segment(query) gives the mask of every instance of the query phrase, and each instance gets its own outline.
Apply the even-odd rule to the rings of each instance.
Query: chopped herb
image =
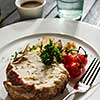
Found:
[[[23,54],[23,52],[21,51],[17,52],[20,54]]]
[[[22,69],[25,67],[21,66]]]
[[[53,56],[50,55],[47,51],[43,51],[40,56],[42,60],[42,62],[46,65],[51,65],[51,64],[53,61]]]
[[[30,74],[30,73],[27,69],[27,73]]]
[[[42,52],[40,56],[42,60],[42,62],[46,65],[51,65],[54,61],[55,58],[58,62],[62,62],[63,59],[61,55],[60,50],[56,47],[54,45],[52,40],[49,40],[49,43],[45,46],[43,51]]]
[[[11,57],[14,57],[14,55],[11,55]]]
[[[33,45],[31,49],[32,50],[38,49],[37,48],[37,46]]]
[[[18,54],[15,50],[14,60],[17,58]]]

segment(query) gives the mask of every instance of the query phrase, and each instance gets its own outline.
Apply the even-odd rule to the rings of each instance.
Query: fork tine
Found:
[[[90,67],[88,71],[87,73],[86,71],[86,74],[84,78],[82,79],[84,79],[83,82],[84,83],[86,83],[87,78],[89,78],[89,76],[93,70],[98,60],[98,59],[95,58],[95,60],[93,60],[94,62],[93,61],[91,66],[90,64]]]
[[[98,74],[100,70],[100,69],[99,63],[100,65],[100,60],[97,66],[99,66],[99,68],[98,69],[93,78],[91,81],[90,85],[92,85],[94,81],[96,78],[96,77]]]
[[[97,58],[94,58],[90,65],[83,76],[82,76],[78,82],[81,81],[83,81],[84,78],[89,71],[96,59]],[[88,76],[87,75],[87,77],[88,77]],[[85,79],[86,81],[86,78]],[[84,82],[85,82],[85,81],[84,80]]]
[[[87,86],[92,78],[93,77],[94,77],[96,71],[99,71],[97,70],[100,63],[100,60],[99,63],[97,58],[96,63],[93,67],[94,69],[93,68],[91,72],[90,70],[90,73],[88,77],[89,79],[88,78],[87,82],[85,82]],[[96,67],[95,68],[95,66],[96,66]],[[90,76],[90,77],[89,78],[89,76]]]

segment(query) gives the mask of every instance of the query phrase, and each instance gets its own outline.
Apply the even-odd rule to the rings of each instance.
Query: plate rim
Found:
[[[42,18],[37,18],[39,19],[34,19],[36,20],[32,19],[26,20],[14,23],[9,24],[1,28],[0,31],[10,27],[15,26],[19,24],[27,23],[28,22],[32,22],[38,20],[42,20],[40,21],[44,20],[48,20],[46,21],[53,20],[64,20],[71,23],[75,23],[73,22],[79,23],[85,25],[87,25],[92,28],[98,29],[100,32],[100,27],[97,26],[86,22],[80,21],[68,20],[64,18],[59,18],[61,19],[55,18],[46,18],[48,19]]]
[[[90,43],[84,39],[78,36],[74,35],[67,34],[62,32],[58,33],[59,32],[55,33],[57,32],[52,33],[54,32],[48,33],[46,32],[44,33],[31,34],[29,35],[20,37],[16,39],[14,39],[14,40],[9,42],[0,48],[0,52],[7,47],[12,44],[18,42],[16,41],[21,41],[21,40],[26,38],[26,39],[30,37],[38,37],[42,36],[40,37],[47,35],[53,35],[51,36],[55,35],[66,36],[67,38],[67,36],[71,38],[73,38],[82,42],[89,46],[91,49],[92,47],[93,52],[94,50],[97,55],[99,59],[100,58],[100,54],[98,50]]]

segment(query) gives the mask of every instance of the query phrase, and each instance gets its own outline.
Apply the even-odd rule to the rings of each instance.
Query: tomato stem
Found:
[[[81,48],[83,50],[85,54],[84,53],[84,57],[87,57],[88,56],[84,48],[80,46],[79,45],[78,51],[77,49],[78,54]]]
[[[72,52],[75,51],[76,52],[76,56],[75,56],[80,63],[79,68],[82,68],[82,62],[80,58],[79,59],[78,55],[81,49],[84,51],[84,57],[88,58],[87,57],[88,55],[87,54],[83,47],[79,46],[80,47],[76,50],[73,49],[69,50],[66,51],[67,54]]]

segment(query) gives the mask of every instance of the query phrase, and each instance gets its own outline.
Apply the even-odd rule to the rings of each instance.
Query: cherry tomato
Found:
[[[65,53],[63,53],[62,56],[64,58],[64,62],[62,62],[66,65],[68,65],[72,63],[74,59],[73,56]]]
[[[82,63],[82,67],[86,67],[85,66],[87,63],[87,57],[84,55],[79,53],[78,56],[78,57],[81,61]]]
[[[87,64],[87,56],[86,58],[83,54],[79,54],[74,56],[70,54],[63,53],[62,56],[64,58],[64,62],[63,62],[65,67],[68,71],[72,79],[78,78],[82,75],[85,70],[84,66]]]
[[[71,77],[71,78],[75,78],[81,75],[81,69],[79,69],[79,63],[72,63],[71,65],[66,67]]]

